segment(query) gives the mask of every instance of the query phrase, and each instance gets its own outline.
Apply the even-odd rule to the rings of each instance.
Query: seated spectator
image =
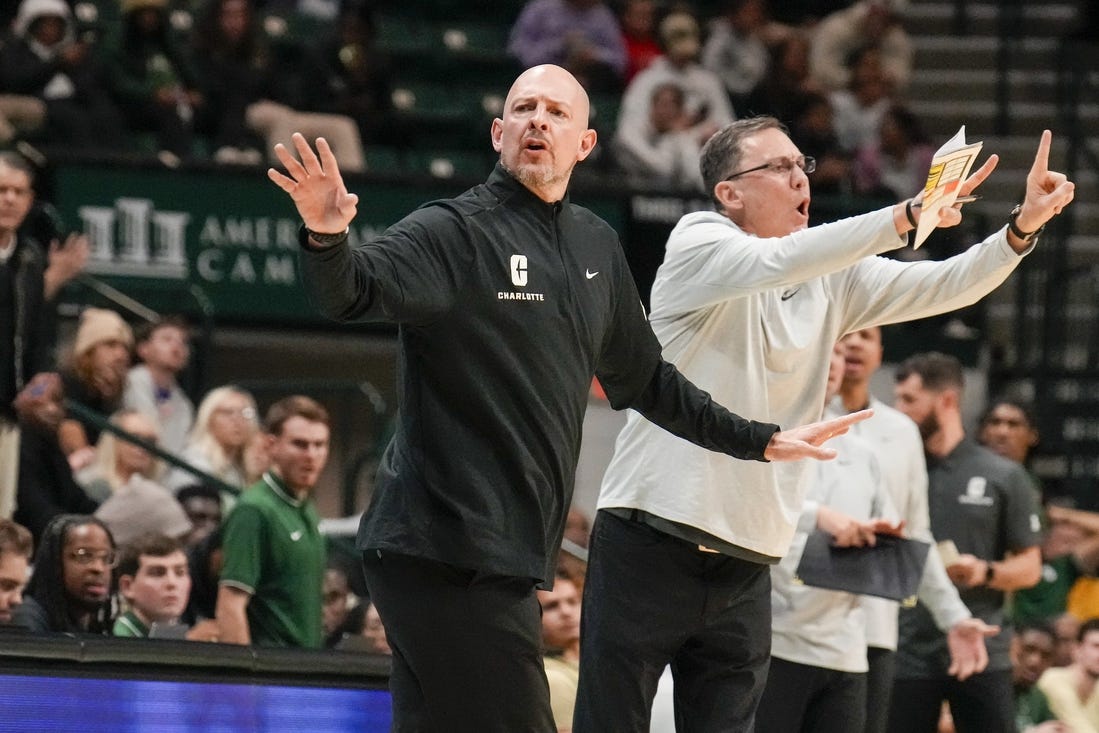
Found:
[[[627,68],[624,80],[627,85],[641,71],[645,69],[663,52],[656,35],[656,0],[625,0],[620,16],[620,23],[627,56]]]
[[[367,603],[364,610],[362,636],[366,642],[366,646],[361,650],[381,655],[392,655],[392,650],[389,644],[384,625],[376,608],[373,603]]]
[[[115,311],[87,307],[82,313],[68,363],[61,374],[65,397],[82,405],[104,416],[110,415],[120,407],[127,372],[130,365],[130,352],[133,342],[132,329]],[[66,417],[59,426],[58,435],[61,446],[73,470],[77,471],[91,464],[95,458],[94,443],[98,440],[100,431],[95,425],[74,417]]]
[[[577,507],[571,507],[566,517],[566,521],[561,548],[558,554],[557,570],[568,576],[577,587],[578,592],[583,593],[587,570],[588,548],[590,539],[591,525],[589,517]]]
[[[191,581],[186,557],[178,540],[162,534],[147,533],[122,546],[117,571],[119,595],[125,600],[126,610],[118,616],[111,631],[115,637],[148,637],[154,625],[178,626],[190,595]]]
[[[187,366],[190,355],[190,333],[187,324],[182,318],[169,316],[140,327],[136,334],[135,352],[140,362],[128,371],[123,398],[123,406],[140,412],[153,420],[160,437],[160,445],[168,452],[178,454],[183,451],[194,420],[194,408],[192,402],[179,386],[178,377]]]
[[[364,609],[358,599],[350,590],[347,576],[343,569],[329,566],[325,571],[322,589],[322,623],[325,636],[325,648],[334,648],[348,637],[362,635],[364,621],[363,615]]]
[[[305,75],[314,82],[303,86],[303,109],[348,117],[356,122],[362,143],[403,146],[410,142],[409,133],[395,120],[392,102],[392,73],[389,60],[375,45],[376,25],[372,4],[364,0],[355,0],[344,3],[333,32],[309,51],[310,70]]]
[[[275,143],[289,143],[292,132],[300,132],[308,138],[323,137],[328,141],[343,172],[357,172],[365,169],[361,137],[353,120],[343,115],[301,112],[301,96],[294,87],[295,76],[286,58],[281,58],[255,16],[252,0],[211,0],[196,24],[192,47],[196,67],[209,96],[207,112],[211,121],[215,161],[229,163],[258,164],[265,158],[259,151],[266,150],[271,161],[277,162],[273,150]]]
[[[1054,618],[1068,610],[1069,596],[1076,583],[1082,578],[1095,575],[1099,568],[1099,514],[1072,509],[1051,502],[1046,509],[1047,525],[1043,534],[1041,549],[1043,563],[1041,577],[1035,586],[1015,592],[1012,605],[1012,618],[1017,623]]]
[[[860,148],[878,144],[882,122],[885,113],[893,103],[883,72],[880,52],[875,47],[867,47],[858,53],[853,60],[851,77],[848,88],[830,93],[829,100],[833,109],[835,130],[842,149],[852,154]]]
[[[247,484],[247,473],[244,461],[245,449],[258,430],[255,400],[251,394],[231,385],[212,389],[200,403],[192,430],[182,458],[195,467],[232,486],[244,488]],[[165,482],[169,488],[175,489],[195,482],[195,475],[177,467]],[[223,495],[223,505],[232,499]]]
[[[813,92],[803,96],[790,128],[790,137],[798,148],[816,159],[816,169],[810,176],[814,195],[841,195],[851,193],[851,156],[842,149],[835,131],[832,108],[828,98],[823,95]]]
[[[808,95],[821,93],[819,86],[810,76],[808,60],[809,42],[803,33],[792,33],[772,47],[768,74],[755,88],[747,100],[745,111],[753,115],[772,115],[787,125],[792,124],[797,112],[803,109]]]
[[[89,514],[97,508],[98,502],[91,498],[75,480],[68,460],[61,447],[58,434],[59,425],[64,416],[61,381],[57,374],[40,372],[17,396],[15,404],[19,417],[20,432],[17,492],[14,519],[28,528],[40,546],[45,528],[55,516],[66,513]]]
[[[112,572],[117,559],[115,542],[107,526],[93,516],[66,514],[55,517],[43,532],[34,561],[34,568],[21,605],[16,608],[12,623],[37,633],[54,632],[103,635],[109,633],[113,623]]]
[[[723,5],[725,12],[713,21],[701,58],[702,65],[717,75],[722,81],[735,110],[745,110],[745,104],[755,89],[766,78],[770,61],[770,54],[766,41],[766,34],[768,21],[766,0],[726,0]]]
[[[189,568],[192,581],[192,587],[187,609],[184,614],[185,622],[194,626],[205,620],[214,620],[216,616],[216,602],[221,571],[224,561],[222,546],[221,527],[219,526],[203,539],[187,550]]]
[[[154,481],[160,472],[160,465],[154,456],[142,447],[105,430],[96,445],[95,462],[76,475],[77,480],[89,495],[98,502],[102,502],[121,489],[136,475]],[[151,420],[143,414],[131,410],[123,409],[111,416],[110,422],[135,437],[154,445],[158,444],[158,434]]]
[[[112,494],[95,512],[95,516],[105,523],[120,546],[128,545],[142,535],[153,533],[162,534],[177,540],[183,539],[191,530],[192,526],[184,511],[170,491],[136,474],[124,485]]]
[[[27,583],[29,564],[32,554],[33,543],[30,531],[9,519],[0,519],[0,626],[12,623],[14,609],[22,603],[22,593]]]
[[[176,499],[182,507],[192,525],[192,529],[183,539],[184,548],[191,548],[199,544],[220,527],[223,515],[221,506],[220,493],[217,488],[201,484],[191,484],[180,489],[176,494]]]
[[[622,88],[627,65],[626,51],[617,18],[603,0],[529,0],[521,11],[511,31],[508,43],[508,52],[517,59],[524,68],[545,64],[555,64],[569,70],[588,91],[614,91]]]
[[[127,146],[122,115],[109,94],[104,73],[92,44],[74,34],[74,24],[69,5],[63,0],[22,0],[13,28],[13,38],[0,53],[0,63],[6,88],[18,94],[34,96],[45,104],[45,140],[53,147],[70,150],[122,150]]]
[[[1082,622],[1071,613],[1063,613],[1053,619],[1052,624],[1056,638],[1053,666],[1058,667],[1067,667],[1073,663],[1078,644],[1077,640]]]
[[[630,184],[636,187],[663,190],[703,190],[699,161],[701,144],[696,134],[690,132],[691,120],[686,111],[684,90],[670,81],[658,86],[653,90],[647,125],[620,125],[613,142],[616,162],[626,174]]]
[[[627,88],[623,97],[616,136],[637,139],[644,137],[644,129],[651,124],[651,109],[654,89],[664,84],[675,84],[685,92],[684,104],[688,119],[687,129],[701,145],[716,131],[733,120],[733,111],[720,79],[696,62],[701,48],[700,31],[694,16],[684,12],[675,12],[664,18],[659,27],[661,40],[665,54],[636,76]]]
[[[901,92],[907,87],[913,66],[914,48],[902,24],[897,0],[860,0],[825,17],[814,29],[810,60],[812,76],[825,90],[839,90],[849,87],[853,74],[851,61],[866,47],[879,48],[883,69],[883,80],[890,92]]]
[[[581,596],[576,584],[564,573],[558,572],[552,590],[538,590],[537,594],[542,612],[542,625],[543,641],[547,651],[544,661],[546,674],[549,684],[553,717],[559,731],[571,731],[579,674]]]
[[[1055,637],[1052,628],[1043,623],[1016,625],[1010,648],[1015,699],[1016,723],[1019,733],[1061,733],[1063,726],[1052,726],[1045,723],[1057,721],[1044,694],[1037,686],[1038,679],[1052,666],[1055,643]]]
[[[1078,644],[1074,662],[1066,667],[1051,667],[1041,676],[1037,684],[1048,700],[1050,708],[1059,721],[1063,722],[1075,733],[1094,733],[1099,730],[1099,690],[1096,685],[1099,680],[1099,619],[1090,619],[1081,625],[1077,639]]]
[[[924,187],[935,151],[915,114],[901,104],[892,104],[882,117],[878,139],[860,147],[855,153],[854,180],[856,192],[865,195],[878,196],[892,200],[903,199]]]
[[[195,123],[204,113],[205,100],[197,82],[197,78],[185,55],[174,40],[168,20],[168,0],[121,0],[122,20],[118,35],[104,39],[104,51],[107,61],[112,94],[133,131],[152,133],[155,137],[161,161],[170,166],[178,165],[181,160],[193,157]]]
[[[45,104],[36,97],[9,93],[4,77],[0,74],[0,148],[12,147],[18,139],[34,135],[43,127],[46,115]],[[0,39],[0,54],[4,46],[4,39]]]

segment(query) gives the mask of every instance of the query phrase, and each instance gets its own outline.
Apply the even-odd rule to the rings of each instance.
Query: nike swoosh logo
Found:
[[[590,280],[599,274],[599,271],[594,272],[590,272],[592,271],[586,269],[585,274],[586,278]]]
[[[800,290],[800,287],[790,290],[785,292],[781,294],[780,299],[783,301],[789,300],[791,298]]]
[[[290,533],[290,537],[292,541],[298,541],[304,535],[299,529]]]

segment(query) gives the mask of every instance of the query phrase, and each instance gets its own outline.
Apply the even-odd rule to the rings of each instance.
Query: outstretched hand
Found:
[[[988,656],[985,639],[999,633],[1000,627],[987,624],[979,618],[969,618],[958,622],[947,633],[948,648],[951,662],[947,673],[962,681],[973,675],[984,671],[988,663]]]
[[[1065,174],[1049,170],[1048,166],[1052,135],[1049,130],[1045,130],[1041,137],[1034,161],[1026,179],[1026,191],[1016,223],[1017,227],[1024,232],[1035,231],[1045,224],[1073,200],[1075,189],[1074,183],[1068,180]],[[1009,241],[1016,250],[1021,251],[1029,245],[1009,235]]]
[[[309,230],[320,233],[336,233],[344,231],[356,214],[358,199],[357,195],[349,193],[343,181],[334,155],[326,140],[322,137],[316,140],[316,154],[300,133],[293,133],[292,142],[297,152],[297,158],[281,143],[275,146],[274,151],[286,169],[286,175],[272,168],[268,170],[268,178],[290,195],[305,225]]]
[[[838,455],[834,449],[821,447],[827,440],[847,432],[851,425],[869,418],[873,415],[873,410],[862,410],[853,413],[784,431],[780,431],[774,434],[764,452],[764,457],[770,461],[793,461],[808,458],[820,460],[829,460]]]

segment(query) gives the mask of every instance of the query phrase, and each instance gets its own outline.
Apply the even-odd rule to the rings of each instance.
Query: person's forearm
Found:
[[[673,434],[710,450],[719,451],[740,459],[762,461],[770,440],[779,429],[777,425],[762,423],[740,417],[714,402],[709,394],[691,383],[673,365],[661,360],[645,390],[629,405],[648,419]]]
[[[1040,548],[1034,546],[1001,560],[990,563],[992,567],[992,579],[987,583],[989,587],[1003,591],[1012,591],[1032,587],[1041,579],[1041,563]]]
[[[234,587],[222,585],[219,589],[216,604],[215,615],[218,627],[217,635],[220,642],[244,645],[249,645],[251,641],[250,632],[246,612],[247,605],[251,598],[249,594],[242,590]]]
[[[241,610],[223,611],[219,608],[217,613],[218,635],[219,642],[246,645],[251,644],[250,631],[245,613]]]

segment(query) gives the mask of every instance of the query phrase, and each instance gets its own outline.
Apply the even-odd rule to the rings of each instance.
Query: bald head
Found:
[[[492,142],[504,168],[535,194],[547,202],[559,201],[564,196],[574,165],[590,154],[596,142],[596,132],[588,128],[590,105],[587,93],[571,73],[556,65],[540,65],[524,71],[513,84],[506,98],[502,117],[494,120],[492,126]]]
[[[544,64],[529,68],[518,76],[511,86],[505,102],[505,111],[517,94],[529,95],[540,90],[544,94],[571,106],[575,117],[580,120],[583,127],[587,128],[590,112],[590,101],[586,91],[573,74],[558,65]]]

